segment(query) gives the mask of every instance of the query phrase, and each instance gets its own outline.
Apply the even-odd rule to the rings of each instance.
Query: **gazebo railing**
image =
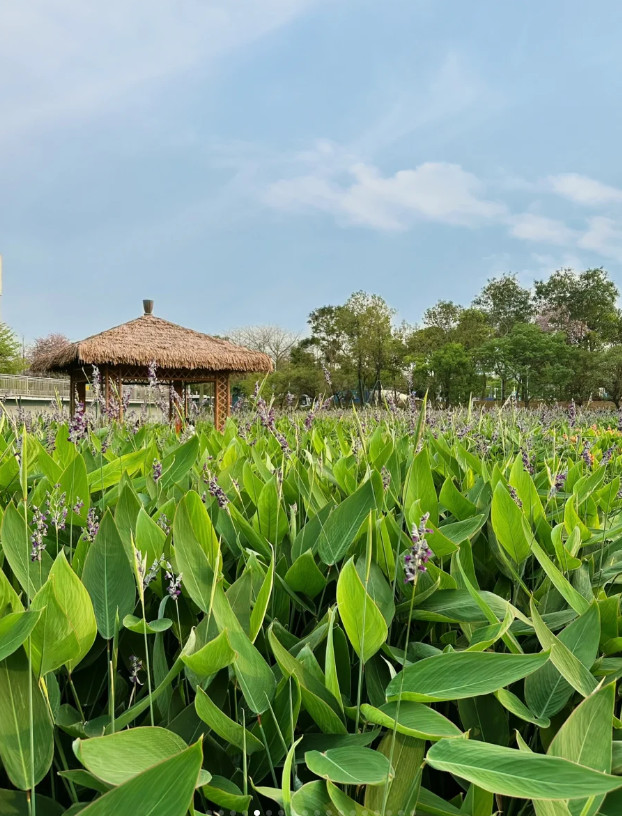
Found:
[[[67,401],[70,397],[70,386],[68,378],[62,378],[34,377],[22,375],[0,374],[0,399],[13,398],[49,399],[54,400],[57,396]],[[153,398],[153,392],[150,393],[148,386],[123,386],[130,390],[130,402],[143,402]],[[93,400],[93,391],[87,384],[86,399],[88,403]]]

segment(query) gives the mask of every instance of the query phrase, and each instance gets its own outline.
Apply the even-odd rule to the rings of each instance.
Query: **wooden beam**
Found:
[[[124,420],[123,390],[123,378],[121,370],[119,370],[117,380],[119,411],[118,415],[119,417],[119,422],[123,422]]]
[[[69,402],[70,410],[70,416],[73,417],[75,413],[76,403],[76,381],[75,376],[72,372],[70,375],[70,398]]]
[[[230,395],[229,372],[218,373],[215,379],[214,396],[214,423],[216,428],[222,432],[225,426],[227,418],[230,413]]]
[[[86,382],[82,381],[78,381],[76,385],[78,403],[82,403],[83,409],[86,407]],[[74,406],[74,412],[75,410],[75,404]]]

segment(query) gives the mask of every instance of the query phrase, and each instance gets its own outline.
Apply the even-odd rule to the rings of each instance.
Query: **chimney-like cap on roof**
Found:
[[[153,312],[154,301],[150,299],[145,299],[143,300],[143,304],[144,314],[147,315],[151,315]]]

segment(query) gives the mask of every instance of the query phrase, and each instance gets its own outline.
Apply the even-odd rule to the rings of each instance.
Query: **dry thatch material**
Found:
[[[66,372],[83,365],[110,366],[146,366],[155,361],[157,368],[195,371],[268,372],[272,370],[272,362],[266,354],[255,352],[231,342],[191,330],[150,314],[145,314],[138,318],[55,351],[37,362],[37,372]]]

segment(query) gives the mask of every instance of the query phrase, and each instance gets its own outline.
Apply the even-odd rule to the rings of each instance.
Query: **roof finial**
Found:
[[[144,299],[143,302],[144,314],[147,315],[151,315],[153,312],[154,301],[149,299]]]

